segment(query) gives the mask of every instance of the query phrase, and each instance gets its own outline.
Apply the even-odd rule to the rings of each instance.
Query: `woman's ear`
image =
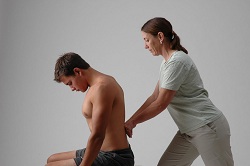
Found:
[[[159,40],[162,41],[164,40],[164,34],[162,32],[158,32],[158,36],[157,34]]]

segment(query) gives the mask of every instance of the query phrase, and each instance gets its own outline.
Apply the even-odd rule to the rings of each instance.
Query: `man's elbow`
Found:
[[[95,139],[94,140],[103,142],[103,141],[105,138],[105,132],[93,132],[91,137],[93,138],[91,139]]]

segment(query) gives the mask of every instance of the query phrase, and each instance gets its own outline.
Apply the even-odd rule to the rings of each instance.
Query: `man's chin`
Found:
[[[84,90],[79,90],[84,93],[85,92],[89,89],[87,88]]]

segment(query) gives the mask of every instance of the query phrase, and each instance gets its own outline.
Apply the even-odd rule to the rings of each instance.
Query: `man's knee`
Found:
[[[52,162],[56,161],[56,154],[54,154],[50,156],[47,160],[47,164]],[[47,165],[46,164],[46,166],[47,166]]]

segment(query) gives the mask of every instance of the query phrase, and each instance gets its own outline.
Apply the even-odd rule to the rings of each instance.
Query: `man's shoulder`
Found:
[[[101,89],[105,88],[103,89],[110,88],[111,88],[118,84],[113,77],[109,76],[105,76],[103,77],[95,84],[95,88]]]
[[[105,76],[101,78],[94,84],[94,85],[90,87],[90,89],[93,94],[108,93],[113,93],[117,87],[118,84],[114,78],[110,76]]]

